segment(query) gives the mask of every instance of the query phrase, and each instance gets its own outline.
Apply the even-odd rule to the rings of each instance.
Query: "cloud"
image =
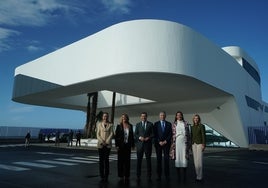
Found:
[[[33,52],[37,51],[42,50],[42,48],[32,45],[31,45],[27,47],[27,50],[31,52]]]
[[[68,12],[68,11],[70,7],[55,0],[3,0],[1,1],[0,2],[0,24],[10,26],[42,26],[47,24],[50,20],[58,15],[62,12]]]
[[[14,29],[20,30],[19,29],[20,26],[27,27],[43,27],[48,24],[55,23],[57,19],[66,20],[70,23],[77,23],[77,20],[86,20],[90,19],[92,20],[99,19],[101,14],[115,14],[120,15],[125,14],[129,14],[132,4],[131,0],[64,0],[0,0],[0,52],[10,49],[11,45],[10,41],[7,40],[20,33]],[[29,46],[28,50],[36,50],[39,49],[35,46]],[[13,28],[11,30],[7,28]],[[87,19],[80,19],[85,18]]]
[[[129,0],[91,0],[83,1],[83,3],[79,0],[74,0],[70,1],[66,0],[0,0],[0,25],[11,26],[43,26],[49,23],[54,19],[59,17],[64,18],[70,18],[78,14],[86,14],[88,10],[92,9],[96,9],[96,4],[100,3],[99,5],[104,7],[107,12],[107,9],[109,13],[126,14],[130,13],[130,8],[133,3]]]
[[[10,47],[10,43],[9,38],[13,36],[19,35],[20,33],[20,32],[9,29],[1,28],[0,26],[0,52],[3,51],[10,49],[11,45]]]
[[[63,1],[55,0],[1,0],[0,3],[0,52],[10,49],[12,45],[9,39],[20,33],[13,29],[18,29],[19,26],[41,27],[46,25],[46,24],[50,23],[55,19],[63,15],[67,15],[76,12],[80,12],[79,8],[73,8],[67,4]],[[32,50],[38,48],[34,48],[30,45],[28,49]],[[7,28],[13,28],[12,30]]]
[[[43,50],[42,46],[41,48],[40,45],[39,41],[33,40],[34,41],[30,41],[28,46],[25,48],[30,52],[34,52],[38,51]]]
[[[101,0],[101,1],[106,8],[106,9],[110,11],[108,12],[114,13],[125,14],[129,14],[130,12],[130,8],[132,4],[130,0]]]
[[[17,35],[20,33],[18,32],[13,30],[2,28],[0,26],[0,40],[6,39],[7,38],[13,35]]]

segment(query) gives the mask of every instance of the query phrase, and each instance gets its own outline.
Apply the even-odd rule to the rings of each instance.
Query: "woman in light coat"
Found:
[[[174,122],[172,126],[172,143],[170,152],[170,156],[172,160],[175,160],[175,166],[177,170],[178,178],[179,182],[181,179],[186,182],[186,170],[188,165],[189,155],[189,151],[191,148],[190,135],[190,131],[189,126],[185,120],[184,121],[183,113],[179,111],[175,114],[175,118]]]
[[[99,168],[100,174],[102,181],[106,182],[108,181],[109,169],[109,157],[112,145],[113,131],[113,124],[108,121],[109,117],[109,114],[106,112],[104,112],[102,116],[102,121],[98,123],[97,128],[97,134],[96,134],[98,142],[97,141],[97,145],[99,156]]]

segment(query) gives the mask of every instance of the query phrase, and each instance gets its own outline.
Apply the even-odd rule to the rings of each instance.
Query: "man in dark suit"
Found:
[[[164,171],[166,179],[169,180],[169,155],[171,143],[172,131],[172,127],[171,123],[165,120],[166,116],[166,113],[163,111],[159,113],[159,121],[155,122],[154,127],[154,141],[157,159],[157,172],[158,178],[157,180],[161,181],[162,169],[162,152],[164,155]]]
[[[153,129],[153,125],[151,122],[147,121],[147,114],[146,112],[142,112],[140,118],[141,118],[141,122],[137,123],[136,126],[135,131],[135,135],[134,133],[136,143],[137,155],[137,178],[138,182],[140,180],[141,172],[142,161],[144,153],[145,153],[146,160],[147,164],[147,176],[148,180],[151,180],[151,159],[152,149]]]

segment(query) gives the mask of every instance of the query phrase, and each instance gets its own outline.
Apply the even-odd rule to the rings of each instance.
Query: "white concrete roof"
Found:
[[[136,118],[141,111],[146,111],[157,116],[159,111],[164,110],[173,116],[178,109],[190,117],[195,113],[201,113],[205,122],[240,146],[247,146],[247,126],[264,121],[254,119],[256,115],[251,113],[245,99],[245,95],[262,102],[259,84],[245,71],[234,55],[246,58],[258,72],[257,64],[239,47],[226,47],[222,49],[201,35],[190,28],[174,22],[159,20],[135,20],[117,24],[88,37],[67,46],[16,68],[15,73],[15,83],[13,101],[37,105],[82,110],[86,111],[87,99],[87,93],[99,91],[99,97],[98,106],[99,110],[105,110],[111,107],[111,96],[113,91],[117,92],[116,107],[116,115],[119,116],[123,111]]]

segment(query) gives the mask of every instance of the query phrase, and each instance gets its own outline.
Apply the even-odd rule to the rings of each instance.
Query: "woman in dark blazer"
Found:
[[[115,133],[115,145],[117,149],[118,155],[118,176],[126,181],[128,181],[130,174],[130,166],[131,152],[131,148],[134,148],[134,140],[133,127],[129,122],[129,118],[127,114],[122,114],[121,118],[120,119],[120,123],[117,125]]]

